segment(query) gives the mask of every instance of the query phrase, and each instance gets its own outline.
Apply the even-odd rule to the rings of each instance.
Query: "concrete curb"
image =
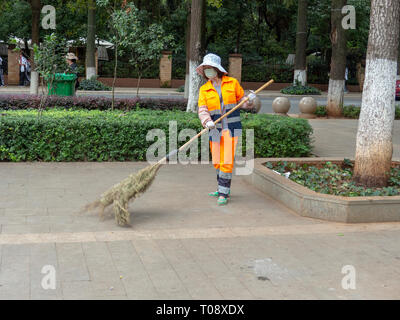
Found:
[[[331,221],[349,223],[391,222],[400,222],[400,196],[347,197],[328,195],[315,192],[292,181],[274,172],[263,165],[266,162],[284,161],[299,162],[307,162],[312,163],[329,161],[333,162],[341,162],[344,158],[261,158],[255,159],[253,174],[244,177],[247,181],[273,198],[279,201],[297,213],[301,216]],[[393,159],[393,162],[400,163],[400,159]]]

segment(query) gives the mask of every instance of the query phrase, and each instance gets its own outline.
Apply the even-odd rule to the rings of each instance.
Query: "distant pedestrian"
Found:
[[[346,83],[348,80],[348,69],[346,66],[345,73],[345,80],[344,89],[344,93],[348,93],[348,89],[346,85]]]
[[[20,71],[20,78],[19,85],[21,86],[25,86],[29,80],[28,81],[27,73],[28,61],[23,53],[21,52],[18,60]]]
[[[0,86],[5,86],[4,79],[4,75],[3,77],[4,72],[3,65],[3,60],[0,55]]]
[[[75,91],[77,90],[79,86],[79,82],[78,77],[79,79],[78,68],[77,63],[76,63],[78,59],[74,53],[69,52],[66,57],[67,62],[68,64],[68,68],[66,71],[66,73],[75,73],[77,77],[75,84]]]

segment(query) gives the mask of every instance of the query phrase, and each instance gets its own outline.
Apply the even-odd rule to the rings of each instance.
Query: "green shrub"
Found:
[[[155,141],[146,141],[146,136],[149,131],[156,128],[162,130],[168,140],[169,132],[169,121],[177,121],[178,134],[182,129],[193,129],[198,133],[202,128],[196,113],[189,113],[181,111],[166,111],[141,109],[125,112],[117,111],[79,110],[71,111],[57,109],[43,111],[42,116],[38,116],[37,112],[32,110],[0,111],[0,161],[146,161],[146,151]],[[285,118],[278,116],[242,113],[242,123],[244,128],[243,137],[246,137],[246,129],[254,129],[255,157],[295,157],[308,156],[311,150],[310,139],[312,128],[305,119]],[[248,146],[243,145],[243,155]],[[201,149],[199,138],[199,155]],[[179,146],[185,142],[179,142]]]
[[[327,113],[326,106],[322,105],[321,106],[317,106],[317,111],[316,109],[315,115],[317,115],[319,117],[323,117],[327,115]]]
[[[343,107],[343,116],[347,118],[349,118],[358,119],[360,114],[360,109],[362,109],[358,106],[350,105],[348,105]]]
[[[351,105],[347,105],[343,107],[343,116],[347,118],[358,119],[360,114],[361,107],[359,106]],[[315,114],[322,117],[327,115],[327,113],[326,106],[322,105],[323,106],[318,106],[316,111]],[[400,106],[396,105],[398,106],[395,106],[395,118],[396,120],[400,119]]]
[[[89,80],[85,79],[81,81],[80,81],[78,90],[97,91],[110,91],[112,88],[95,79],[96,78],[93,78]]]
[[[296,95],[306,95],[304,94],[311,95],[320,95],[321,93],[322,92],[318,89],[313,87],[308,86],[304,86],[294,85],[285,88],[281,90],[281,93],[285,94]]]

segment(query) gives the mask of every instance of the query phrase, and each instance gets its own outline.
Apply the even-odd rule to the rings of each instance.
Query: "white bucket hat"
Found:
[[[74,53],[70,52],[68,54],[67,52],[66,59],[71,60],[78,60],[78,59]]]
[[[208,54],[204,56],[202,64],[199,65],[196,69],[197,73],[203,76],[204,76],[204,67],[207,66],[215,67],[216,68],[222,72],[226,74],[228,74],[228,73],[221,65],[221,59],[218,55],[211,53]]]

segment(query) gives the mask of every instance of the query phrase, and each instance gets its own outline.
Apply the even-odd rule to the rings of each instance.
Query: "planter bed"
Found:
[[[357,197],[348,197],[324,194],[313,191],[269,169],[265,165],[267,162],[274,163],[281,161],[312,164],[317,166],[328,161],[338,164],[343,163],[343,158],[259,158],[255,160],[255,166],[252,174],[244,177],[256,187],[302,216],[307,217],[332,221],[350,223],[387,222],[400,221],[400,196],[379,196]],[[400,165],[400,161],[393,161],[391,165]]]

